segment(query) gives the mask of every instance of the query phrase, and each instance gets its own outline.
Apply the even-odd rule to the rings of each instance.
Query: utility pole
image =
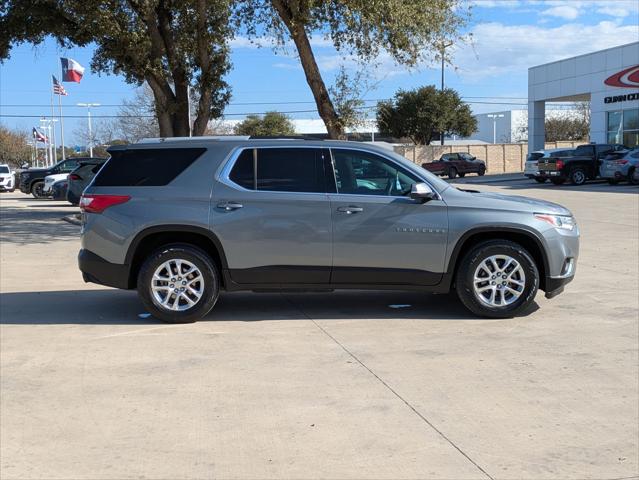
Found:
[[[453,45],[453,42],[442,42],[440,45],[441,67],[441,90],[443,93],[445,86],[445,76],[444,78],[445,72],[445,49]],[[440,144],[444,146],[444,132],[440,132]]]
[[[89,135],[89,151],[90,157],[93,157],[93,136],[92,132],[91,113],[91,107],[98,107],[102,104],[98,103],[77,103],[77,106],[86,107],[87,109],[88,131]]]
[[[488,114],[487,117],[492,119],[493,121],[493,144],[496,144],[496,129],[497,119],[499,118],[503,118],[505,114]]]

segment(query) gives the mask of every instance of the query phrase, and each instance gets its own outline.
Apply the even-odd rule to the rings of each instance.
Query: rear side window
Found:
[[[203,148],[171,148],[169,149],[136,149],[111,152],[111,158],[99,172],[94,181],[94,186],[164,186],[172,181],[207,150]]]
[[[319,149],[309,148],[259,148],[244,150],[237,159],[229,175],[230,180],[246,189],[268,191],[291,192],[306,192],[313,193],[324,192],[324,173],[322,156]],[[256,151],[256,162],[254,162],[254,151]],[[256,171],[253,164],[257,166]]]

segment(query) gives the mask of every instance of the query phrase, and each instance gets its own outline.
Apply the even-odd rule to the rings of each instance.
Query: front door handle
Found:
[[[239,203],[235,202],[222,202],[217,205],[217,207],[226,211],[231,211],[239,209],[243,207],[243,205]]]
[[[342,207],[338,207],[337,210],[338,212],[345,213],[349,215],[351,214],[363,212],[365,210],[361,207],[355,206],[344,206]]]

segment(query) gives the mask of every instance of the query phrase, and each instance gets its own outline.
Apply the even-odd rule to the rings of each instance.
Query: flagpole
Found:
[[[65,156],[64,132],[63,120],[62,111],[62,106],[61,99],[62,95],[58,93],[59,103],[59,118],[60,124],[61,138],[62,160],[64,161],[66,157]]]
[[[52,157],[53,163],[57,163],[56,139],[55,130],[55,124],[52,122],[55,118],[54,102],[53,83],[52,81],[51,90],[51,125],[53,145],[53,152]],[[53,79],[53,74],[52,77]]]

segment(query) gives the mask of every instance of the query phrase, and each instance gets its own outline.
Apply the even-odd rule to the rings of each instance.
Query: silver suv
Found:
[[[444,293],[454,288],[462,303],[476,315],[501,319],[528,312],[539,288],[550,298],[560,293],[575,274],[580,232],[570,211],[559,205],[534,199],[458,189],[393,152],[366,144],[354,142],[202,137],[191,139],[161,139],[110,148],[111,158],[87,188],[80,202],[83,213],[82,246],[78,260],[85,281],[126,289],[137,289],[144,306],[157,318],[170,322],[192,322],[206,315],[216,303],[220,290],[272,291],[276,290],[389,289]]]

